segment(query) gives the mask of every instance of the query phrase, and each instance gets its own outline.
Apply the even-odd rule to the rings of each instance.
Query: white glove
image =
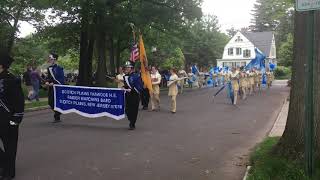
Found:
[[[12,121],[10,121],[10,125],[13,126],[17,126],[20,125]]]

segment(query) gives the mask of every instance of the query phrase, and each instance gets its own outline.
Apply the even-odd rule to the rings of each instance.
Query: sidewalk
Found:
[[[283,135],[285,128],[288,115],[289,107],[289,101],[286,101],[283,106],[280,113],[279,114],[277,119],[269,135],[269,137],[281,137]]]

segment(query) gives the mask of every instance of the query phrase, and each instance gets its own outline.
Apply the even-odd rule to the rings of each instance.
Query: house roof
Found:
[[[270,32],[251,32],[243,33],[243,35],[247,38],[260,50],[267,56],[269,56],[271,50],[273,37],[273,32],[269,31]]]

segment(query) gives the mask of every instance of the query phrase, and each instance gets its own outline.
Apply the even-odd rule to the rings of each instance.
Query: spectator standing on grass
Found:
[[[31,75],[32,69],[29,65],[26,70],[23,74],[23,82],[27,89],[28,93],[27,98],[28,96],[28,100],[30,98],[33,92],[33,90],[31,80]]]
[[[31,101],[35,99],[37,101],[39,101],[39,94],[40,84],[41,78],[38,70],[36,69],[38,68],[33,68],[33,69],[30,76],[32,86],[33,90],[33,92],[31,96],[30,95],[29,100],[31,100]]]

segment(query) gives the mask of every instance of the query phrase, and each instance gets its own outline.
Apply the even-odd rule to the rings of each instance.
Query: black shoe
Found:
[[[129,127],[128,131],[129,130],[135,130],[135,127]]]
[[[59,120],[55,120],[51,123],[61,123],[63,121]]]
[[[148,110],[148,107],[144,107],[141,109],[145,110]]]

